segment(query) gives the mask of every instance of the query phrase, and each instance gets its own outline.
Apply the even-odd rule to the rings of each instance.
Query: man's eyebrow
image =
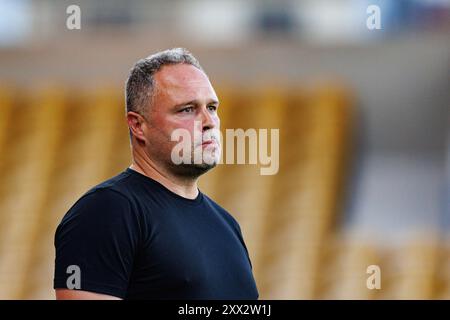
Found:
[[[177,108],[188,105],[196,105],[198,104],[198,100],[192,100],[190,101],[181,103],[174,106],[174,108]],[[214,104],[218,105],[219,103],[220,102],[214,99],[212,99],[206,104],[209,105]]]

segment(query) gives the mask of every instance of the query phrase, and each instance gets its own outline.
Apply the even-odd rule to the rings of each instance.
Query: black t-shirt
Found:
[[[74,266],[79,269],[80,287],[76,289],[111,295],[127,299],[257,299],[259,295],[252,272],[252,267],[239,225],[231,215],[200,191],[196,199],[186,199],[172,192],[156,181],[131,169],[127,168],[124,172],[93,188],[80,198],[66,214],[57,228],[55,236],[55,246],[56,250],[54,288],[67,288],[68,278],[72,276]]]

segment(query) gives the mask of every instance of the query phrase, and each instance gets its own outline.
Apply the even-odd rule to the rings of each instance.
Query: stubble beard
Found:
[[[171,171],[177,175],[186,178],[195,179],[206,173],[210,170],[216,167],[218,160],[214,158],[214,161],[206,161],[202,160],[202,163],[182,163],[177,165],[172,162],[170,162]],[[217,146],[213,153],[219,152],[219,146]],[[194,152],[191,153],[191,159],[194,159]],[[202,145],[197,148],[202,148]]]

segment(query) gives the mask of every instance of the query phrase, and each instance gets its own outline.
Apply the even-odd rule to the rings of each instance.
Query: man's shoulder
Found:
[[[203,192],[204,199],[219,212],[219,214],[229,222],[233,227],[237,229],[237,231],[241,232],[240,227],[238,222],[230,212],[204,193]]]
[[[125,198],[128,198],[129,194],[129,188],[130,182],[129,184],[130,174],[126,171],[124,171],[92,187],[84,193],[83,197],[96,193],[106,193],[120,195]]]
[[[79,214],[83,212],[94,212],[98,214],[102,212],[113,212],[124,211],[120,209],[129,209],[130,200],[130,196],[127,186],[128,175],[125,171],[100,183],[89,189],[82,195],[78,199],[67,212],[66,216],[75,214]]]

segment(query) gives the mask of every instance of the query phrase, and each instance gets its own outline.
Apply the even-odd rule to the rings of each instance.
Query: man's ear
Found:
[[[146,141],[145,132],[146,128],[145,125],[145,119],[139,114],[135,112],[129,111],[131,112],[127,112],[127,121],[129,129],[131,133],[137,140],[141,142],[145,142]]]

